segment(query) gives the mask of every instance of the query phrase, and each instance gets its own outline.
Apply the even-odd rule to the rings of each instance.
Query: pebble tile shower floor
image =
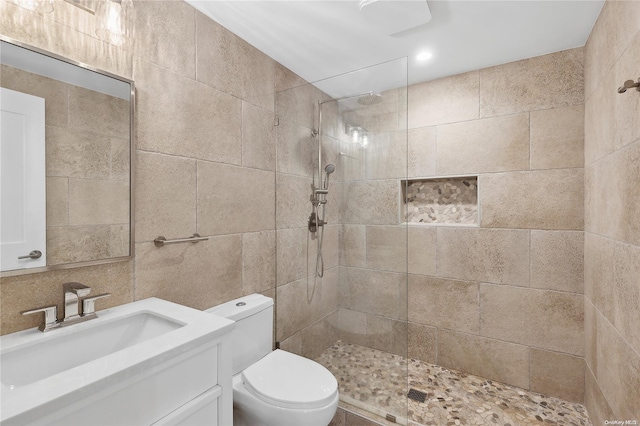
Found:
[[[372,349],[339,341],[324,351],[317,361],[329,369],[337,378],[341,395],[341,402],[367,411],[383,418],[389,413],[397,417],[398,423],[413,426],[496,425],[500,426],[545,425],[591,426],[584,406],[524,390],[511,386],[413,359],[408,360],[408,384],[406,380],[407,358]],[[406,409],[406,396],[410,389],[417,400],[409,399],[408,413]],[[392,424],[379,419],[381,424]],[[421,396],[425,397],[424,402],[420,402]]]

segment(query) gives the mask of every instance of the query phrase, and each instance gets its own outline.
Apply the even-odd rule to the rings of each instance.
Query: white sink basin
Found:
[[[0,421],[2,425],[45,424],[69,424],[71,412],[81,412],[94,403],[80,404],[79,400],[97,400],[90,395],[104,395],[100,398],[123,398],[124,383],[130,383],[132,388],[145,381],[135,377],[146,377],[155,372],[170,371],[164,375],[169,379],[167,388],[175,387],[181,393],[198,395],[210,384],[195,385],[199,376],[210,374],[203,370],[216,368],[205,364],[215,363],[215,351],[211,360],[197,354],[207,352],[201,349],[230,331],[235,326],[232,321],[156,298],[152,298],[97,312],[99,318],[44,333],[34,328],[0,337],[1,407]],[[161,384],[156,377],[150,377],[151,391]],[[174,373],[164,365],[173,365],[183,369]],[[201,359],[201,363],[190,369],[191,359]],[[102,424],[98,415],[91,423]],[[138,388],[131,398],[141,393],[142,388]],[[157,393],[145,398],[160,398]],[[105,410],[106,417],[114,410]]]
[[[13,390],[105,356],[182,327],[184,324],[164,318],[149,312],[140,312],[129,316],[105,322],[96,323],[94,327],[89,327],[63,335],[58,334],[54,331],[44,339],[32,343],[17,346],[12,350],[2,351],[2,369],[0,375],[4,393],[5,389]]]

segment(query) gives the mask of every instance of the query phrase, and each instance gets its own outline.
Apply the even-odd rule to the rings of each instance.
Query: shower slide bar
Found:
[[[196,243],[200,241],[208,240],[210,237],[201,237],[198,233],[194,233],[190,238],[184,238],[168,240],[163,236],[159,236],[153,241],[157,247],[162,247],[166,244],[170,244],[187,242]]]

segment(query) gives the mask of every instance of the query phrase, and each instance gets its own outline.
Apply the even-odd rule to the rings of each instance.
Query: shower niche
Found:
[[[402,211],[402,221],[411,225],[432,225],[479,226],[478,193],[478,176],[457,176],[455,177],[415,178],[401,180],[403,206]]]

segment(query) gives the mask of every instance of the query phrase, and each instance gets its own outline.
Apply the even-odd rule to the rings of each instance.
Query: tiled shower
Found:
[[[318,101],[354,93],[330,94],[305,81],[181,1],[137,2],[137,41],[121,50],[94,40],[77,10],[63,7],[52,16],[31,15],[2,0],[2,34],[135,80],[137,89],[136,146],[136,259],[132,261],[2,279],[2,334],[35,326],[32,319],[15,315],[20,310],[57,302],[60,281],[90,282],[95,291],[114,294],[105,307],[154,296],[202,309],[256,291],[276,298],[276,339],[281,348],[316,359],[339,342],[423,363],[586,405],[593,426],[609,420],[632,420],[640,417],[640,298],[640,196],[635,187],[640,175],[640,96],[635,92],[616,94],[619,83],[640,73],[640,4],[632,1],[607,1],[586,46],[383,92],[383,102],[364,107],[355,100],[323,103],[323,162],[336,164],[328,197],[324,246],[325,277],[315,277],[316,241],[307,229],[310,189],[317,163]],[[429,184],[453,178],[477,179],[476,223],[405,223],[403,195],[408,182],[423,181]],[[173,246],[159,251],[151,241],[159,234],[177,238],[195,232],[212,238],[195,246]],[[351,142],[346,132],[349,124],[363,127],[372,135],[366,148]],[[400,379],[408,379],[408,364],[400,366]],[[406,403],[396,415],[405,418],[411,407]],[[374,66],[360,75],[377,72]]]

